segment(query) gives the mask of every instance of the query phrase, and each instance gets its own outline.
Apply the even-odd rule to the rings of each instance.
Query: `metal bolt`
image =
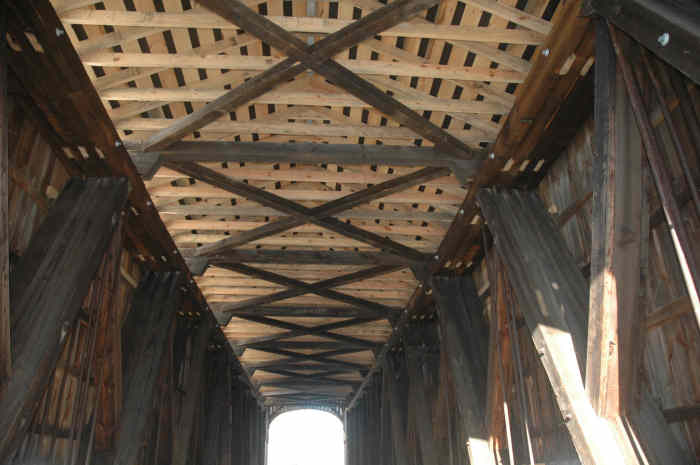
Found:
[[[546,49],[542,50],[542,55],[547,56],[549,56],[550,52],[550,49],[548,48],[544,48]]]
[[[434,258],[436,261],[440,259],[439,255],[436,254],[434,257]]]
[[[119,147],[122,146],[122,142],[120,140],[116,140],[115,143],[115,147]]]
[[[460,215],[464,215],[465,212],[464,209],[460,209],[459,212]]]
[[[146,203],[146,205],[150,207],[151,205],[152,207],[152,203],[149,199]]]
[[[60,37],[65,34],[65,31],[63,29],[57,28],[56,28],[55,32],[57,37]]]
[[[564,422],[567,423],[572,419],[572,415],[570,414],[566,414],[563,419],[564,419]]]
[[[670,34],[666,31],[657,38],[657,42],[663,47],[664,47],[669,44],[670,38]]]

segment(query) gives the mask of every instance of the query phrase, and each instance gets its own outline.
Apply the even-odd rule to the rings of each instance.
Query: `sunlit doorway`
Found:
[[[344,429],[343,424],[337,416],[324,411],[303,409],[290,411],[281,414],[271,421],[269,428],[267,465],[344,465]]]

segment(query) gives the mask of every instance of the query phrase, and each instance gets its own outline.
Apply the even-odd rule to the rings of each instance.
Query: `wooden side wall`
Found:
[[[131,308],[132,296],[146,270],[124,227],[120,227],[86,296],[78,320],[65,327],[61,356],[40,402],[35,406],[29,427],[13,457],[14,463],[111,463],[124,400],[123,357],[131,338],[123,324]],[[8,220],[11,281],[13,264],[20,260],[30,241],[70,177],[48,139],[51,135],[36,109],[26,97],[11,92],[8,101]],[[195,333],[204,320],[187,299],[178,311],[175,328],[168,340],[168,347],[161,366],[155,401],[151,411],[143,413],[149,417],[149,430],[138,460],[139,464],[172,463],[175,433],[189,398],[184,387],[193,370]],[[217,463],[263,465],[265,454],[265,412],[244,381],[239,380],[232,365],[228,367],[231,381],[226,388],[224,413],[221,417],[226,426],[218,429],[227,439],[219,438],[221,444],[228,443],[227,452]],[[207,376],[208,386],[202,390],[195,411],[187,457],[178,463],[197,464],[204,460],[202,450],[208,411],[206,402],[211,396],[212,376]],[[223,342],[211,340],[205,347],[207,359],[222,351],[229,358],[230,352]]]

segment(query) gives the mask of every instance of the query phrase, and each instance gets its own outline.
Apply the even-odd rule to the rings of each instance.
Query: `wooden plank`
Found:
[[[318,225],[359,241],[367,243],[375,247],[396,253],[401,256],[421,261],[424,256],[422,253],[391,240],[363,230],[332,217],[318,218],[314,215],[313,210],[264,190],[249,185],[245,183],[236,181],[195,163],[187,162],[168,162],[166,166],[214,186],[244,197],[293,216],[303,218],[307,221]]]
[[[249,309],[233,310],[228,313],[234,317],[244,315],[250,316],[295,317],[336,317],[359,318],[368,318],[376,315],[376,313],[360,308],[344,306],[331,307],[327,306],[268,306],[266,305]]]
[[[33,238],[14,271],[10,289],[10,298],[14,308],[12,317],[14,366],[13,373],[0,392],[0,412],[0,461],[7,462],[29,424],[35,408],[54,371],[65,337],[66,328],[70,327],[77,316],[84,298],[110,241],[127,196],[127,181],[122,178],[84,180],[74,179],[66,186]]]
[[[232,438],[229,423],[230,419],[229,408],[231,402],[230,367],[228,361],[229,352],[222,350],[208,353],[208,389],[206,407],[206,426],[205,439],[201,449],[201,464],[206,465],[215,465],[226,463],[226,454],[230,452],[229,448]]]
[[[652,329],[661,326],[682,316],[692,314],[693,309],[690,301],[687,296],[684,296],[671,302],[653,311],[646,316],[646,329]]]
[[[416,172],[395,178],[348,195],[315,208],[310,209],[310,213],[319,218],[331,217],[358,206],[401,191],[413,186],[427,182],[433,179],[444,177],[449,171],[444,168],[425,168]],[[262,238],[277,234],[302,225],[306,223],[306,218],[298,216],[289,217],[265,224],[253,229],[237,233],[212,244],[201,246],[196,249],[196,254],[210,256],[227,249],[231,249]]]
[[[278,348],[258,348],[257,350],[274,354],[281,355],[297,359],[317,362],[365,371],[368,368],[362,364],[335,359],[319,354],[305,354]]]
[[[604,17],[638,41],[660,58],[679,70],[695,82],[700,84],[700,58],[696,52],[697,44],[700,40],[700,8],[696,5],[686,2],[671,3],[658,0],[593,0],[591,4],[595,12]]]
[[[165,12],[153,12],[102,10],[77,10],[61,15],[61,19],[65,24],[102,25],[154,28],[195,28],[233,30],[244,29],[235,22],[229,20],[223,15],[217,15],[200,7],[199,11],[188,14]],[[424,38],[440,40],[468,40],[489,43],[527,44],[538,45],[543,42],[544,34],[522,29],[505,29],[501,30],[472,26],[460,26],[440,25],[432,23],[412,24],[402,24],[388,17],[382,19],[389,20],[395,24],[388,28],[368,35],[364,33],[346,38],[344,42],[338,44],[336,53],[376,35],[388,37]],[[328,34],[337,34],[342,30],[351,26],[357,30],[362,20],[356,21],[330,18],[265,16],[271,23],[291,33]],[[416,7],[425,10],[433,4],[427,0]],[[211,10],[220,13],[219,6],[211,5]],[[381,13],[386,17],[393,13]],[[251,28],[250,33],[257,36]],[[392,11],[400,11],[397,7]],[[378,1],[377,6],[383,6]]]
[[[523,193],[516,191],[497,192],[483,189],[478,198],[484,216],[495,239],[495,245],[504,262],[519,305],[555,395],[558,405],[582,464],[623,463],[622,454],[608,426],[600,420],[593,409],[584,389],[581,367],[585,367],[586,342],[587,284],[551,219],[534,193]]]
[[[638,299],[639,285],[642,178],[642,149],[638,132],[630,113],[623,82],[617,71],[615,54],[611,44],[606,21],[596,21],[595,112],[595,155],[593,161],[593,188],[591,268],[586,376],[586,389],[594,409],[601,417],[613,419],[620,415],[621,403],[632,399],[621,399],[635,384],[630,377],[632,373],[624,373],[622,360],[638,356],[631,344],[632,335],[639,333]]]
[[[438,333],[435,322],[414,323],[407,329],[405,346],[406,352],[406,360],[409,383],[408,399],[409,421],[413,421],[419,445],[421,463],[425,465],[438,465],[438,453],[433,434],[433,410],[437,395],[439,380],[438,372],[439,366]]]
[[[663,415],[667,422],[672,423],[690,421],[700,417],[700,404],[695,404],[695,405],[679,407],[668,409],[663,410]]]
[[[468,436],[467,447],[470,463],[475,465],[495,463],[489,445],[489,435],[485,422],[487,414],[485,409],[487,400],[486,384],[487,386],[488,331],[486,323],[483,319],[481,304],[474,282],[470,277],[447,277],[435,276],[432,280],[439,319],[442,349],[449,352],[450,368],[459,410],[465,424],[465,430]]]
[[[158,151],[164,161],[218,162],[295,163],[352,165],[374,165],[442,167],[450,167],[459,159],[447,153],[429,148],[382,145],[328,144],[251,142],[181,141]],[[482,162],[478,160],[460,161],[462,167],[475,175]]]
[[[251,250],[230,250],[211,256],[209,260],[211,264],[244,263],[251,263],[289,265],[347,265],[352,266],[363,265],[410,266],[416,262],[396,255],[381,252],[347,251],[303,250],[286,250],[282,251],[261,249],[253,249]]]
[[[237,87],[223,96],[211,102],[201,109],[190,114],[178,124],[162,131],[151,137],[144,145],[144,151],[163,148],[220,117],[222,111],[240,106],[270,90],[277,85],[290,80],[305,70],[307,66],[297,63],[296,59],[290,57]],[[361,41],[403,21],[434,2],[423,0],[402,0],[386,7],[377,15],[371,15],[330,35],[313,45],[315,56],[313,60],[327,60],[347,46],[354,44],[352,40]],[[220,0],[207,0],[206,6],[223,16],[231,22],[246,17],[253,20],[253,24],[248,24],[246,29],[258,37],[267,36],[265,27],[274,26],[278,36],[281,31],[282,41],[289,40],[286,31],[266,20],[258,20],[265,25],[261,28],[254,26],[257,15],[240,2],[220,2]],[[307,46],[294,36],[295,45],[305,51]],[[224,13],[233,11],[233,18],[227,17]],[[268,42],[271,46],[279,46],[278,41]]]
[[[201,395],[204,387],[205,359],[210,333],[213,326],[211,320],[207,314],[199,323],[190,336],[191,342],[191,357],[187,372],[184,387],[184,398],[178,418],[174,421],[172,465],[186,465],[187,460],[191,453],[192,436],[196,421],[195,415],[201,399]]]
[[[0,387],[8,380],[12,371],[12,358],[10,316],[9,273],[10,268],[9,259],[10,246],[9,241],[9,224],[7,220],[9,212],[9,169],[8,146],[9,104],[7,91],[8,85],[8,75],[7,71],[8,65],[6,58],[7,41],[3,40],[0,44],[0,218],[5,218],[0,225]],[[5,34],[6,13],[4,8],[0,14],[0,33]]]
[[[85,66],[144,68],[164,68],[177,66],[186,69],[225,69],[233,71],[266,71],[285,63],[285,59],[270,57],[223,55],[217,54],[206,56],[195,55],[124,53],[100,52],[83,59]],[[443,65],[421,65],[388,61],[337,59],[335,62],[357,75],[383,75],[412,76],[462,80],[466,81],[523,82],[525,76],[522,72],[503,69],[479,68],[468,68]],[[146,100],[213,101],[225,94],[224,90],[203,88],[196,91],[181,90],[179,96],[176,90],[140,89],[136,88],[130,89],[113,88],[100,91],[100,95],[103,100],[122,100],[141,101]],[[466,113],[474,108],[483,113],[491,106],[487,104],[471,104],[464,102]]]
[[[157,394],[157,380],[170,332],[175,320],[175,314],[180,305],[179,274],[163,272],[157,273],[150,272],[143,279],[133,298],[132,308],[124,325],[124,331],[129,341],[125,358],[124,383],[124,401],[114,447],[114,464],[124,465],[136,463],[147,434],[149,414]]]
[[[693,307],[697,323],[700,325],[700,298],[697,285],[699,277],[698,270],[691,246],[691,242],[679,207],[674,196],[664,157],[658,145],[648,112],[644,105],[641,94],[632,69],[623,49],[620,33],[610,24],[610,34],[617,58],[622,72],[635,119],[637,123],[646,154],[655,182],[663,209],[671,234],[673,244],[690,300]]]

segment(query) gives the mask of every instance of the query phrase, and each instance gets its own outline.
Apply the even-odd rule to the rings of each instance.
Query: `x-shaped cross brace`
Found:
[[[238,0],[203,0],[202,4],[274,47],[285,52],[290,57],[210,103],[200,110],[191,114],[172,126],[157,133],[144,143],[142,151],[152,151],[164,148],[188,134],[219,118],[223,112],[245,104],[283,82],[289,81],[308,68],[323,76],[333,83],[434,143],[438,149],[452,153],[466,159],[475,157],[476,153],[459,140],[401,103],[331,59],[337,53],[385,30],[436,4],[437,0],[398,0],[310,46],[294,35],[253,11]]]
[[[195,178],[214,186],[275,209],[291,216],[273,223],[268,224],[252,230],[246,240],[258,239],[262,230],[265,235],[274,234],[309,222],[356,240],[421,263],[425,262],[427,255],[389,239],[367,231],[329,216],[351,207],[368,196],[356,193],[315,208],[309,208],[274,194],[270,192],[230,178],[215,171],[193,162],[166,162],[165,166],[191,177]],[[420,182],[444,175],[448,172],[446,168],[427,168],[402,178],[409,178],[410,182]],[[403,183],[387,181],[389,184],[377,189],[369,188],[370,196],[385,192],[392,192],[390,186],[396,188]],[[241,241],[234,240],[225,244],[226,248]]]
[[[231,312],[245,308],[250,308],[310,293],[316,294],[320,296],[370,310],[376,312],[377,317],[393,319],[397,313],[397,309],[331,290],[330,288],[375,277],[384,274],[399,270],[402,266],[380,266],[311,284],[274,273],[242,264],[224,264],[218,265],[229,270],[268,281],[277,284],[288,287],[291,289],[266,296],[257,297],[240,302],[233,303],[222,307],[220,311]]]

